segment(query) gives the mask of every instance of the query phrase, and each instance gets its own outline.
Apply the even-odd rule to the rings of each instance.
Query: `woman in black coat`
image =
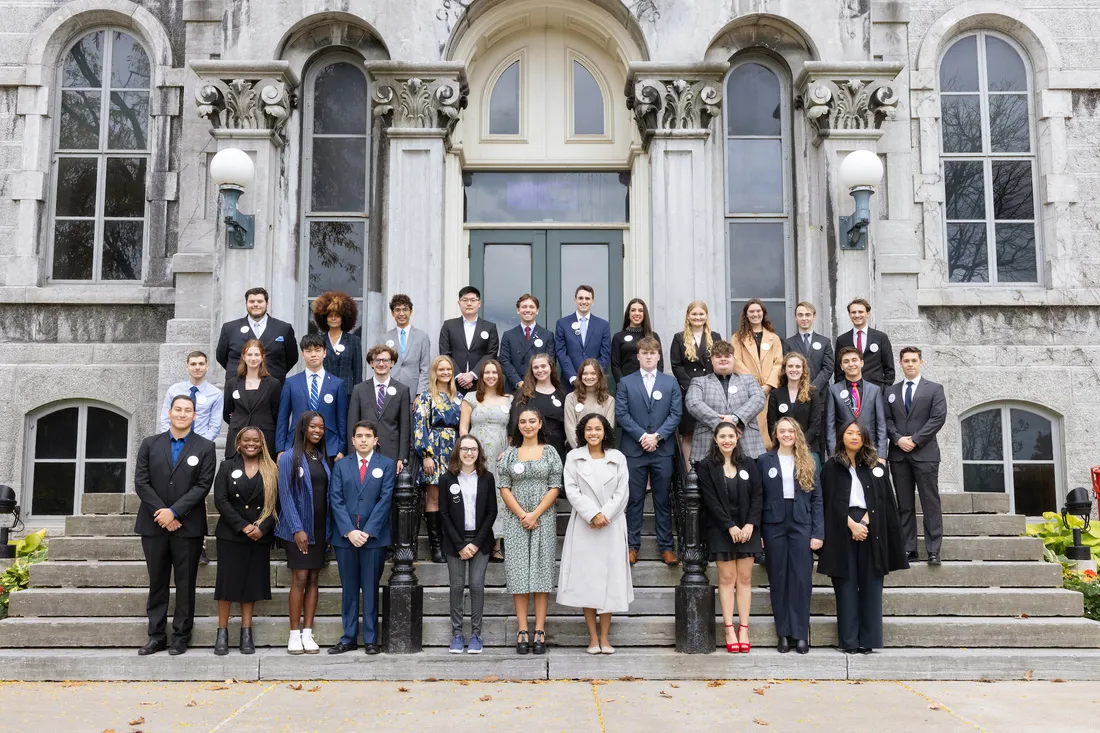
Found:
[[[623,330],[612,336],[610,370],[617,385],[624,376],[640,371],[640,365],[637,354],[638,344],[642,338],[651,337],[661,343],[660,337],[652,329],[649,311],[643,300],[636,298],[628,303],[624,314]],[[657,365],[657,371],[664,371],[663,355]]]
[[[713,445],[707,457],[696,465],[708,551],[708,559],[716,563],[718,571],[718,591],[725,627],[725,644],[728,653],[747,652],[752,648],[748,636],[748,624],[751,607],[752,573],[755,559],[763,550],[759,527],[762,515],[763,493],[761,479],[754,460],[745,456],[739,446],[740,430],[733,423],[722,422],[715,428]],[[733,632],[733,613],[736,604],[740,626]]]
[[[709,322],[709,310],[703,301],[693,301],[688,306],[686,311],[683,331],[675,334],[669,350],[672,373],[677,380],[681,391],[681,399],[685,397],[692,379],[712,373],[710,350],[714,342],[722,339],[721,334],[711,329]],[[680,434],[682,453],[686,460],[690,456],[694,430],[696,423],[695,419],[685,407],[678,429]]]
[[[824,465],[821,476],[824,510],[825,542],[819,557],[818,572],[832,577],[837,609],[838,648],[847,653],[871,654],[872,650],[883,646],[882,597],[884,577],[889,571],[909,568],[893,490],[868,431],[852,419],[838,433],[840,448]]]
[[[767,416],[768,431],[774,441],[774,428],[779,419],[785,417],[791,417],[799,424],[806,442],[820,470],[821,463],[821,432],[823,423],[824,399],[811,384],[809,366],[804,355],[798,352],[789,352],[783,358],[779,387],[768,393]]]
[[[228,425],[226,448],[226,459],[236,455],[236,436],[241,429],[247,426],[255,427],[262,431],[269,456],[275,456],[275,437],[282,384],[268,373],[264,347],[260,340],[249,340],[243,348],[236,375],[227,378],[224,389],[223,418]]]

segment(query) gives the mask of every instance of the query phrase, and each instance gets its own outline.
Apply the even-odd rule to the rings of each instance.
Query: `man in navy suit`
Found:
[[[505,375],[509,391],[514,392],[521,386],[530,360],[535,354],[544,353],[555,355],[554,335],[536,322],[541,304],[535,295],[527,293],[519,297],[516,307],[522,323],[502,334],[499,356]]]
[[[631,564],[636,562],[640,544],[645,493],[648,482],[652,490],[658,548],[666,565],[674,566],[679,562],[674,550],[669,496],[674,466],[675,434],[682,415],[682,405],[677,379],[656,370],[661,356],[661,346],[654,338],[646,337],[638,343],[639,371],[624,377],[618,385],[615,402],[617,422],[623,431],[620,448],[626,457],[629,471],[629,498],[626,512],[628,528],[629,559]]]
[[[324,336],[320,334],[306,334],[300,342],[305,371],[288,378],[282,387],[276,431],[276,449],[279,454],[292,449],[294,429],[301,414],[308,410],[318,412],[324,420],[326,431],[326,452],[332,462],[344,456],[346,436],[346,418],[348,414],[347,396],[343,388],[343,380],[326,372],[323,366],[325,353]]]
[[[366,654],[371,655],[380,653],[377,628],[379,583],[383,572],[387,547],[391,544],[390,511],[396,475],[395,462],[375,451],[377,440],[376,428],[366,420],[356,424],[353,436],[354,452],[337,463],[332,471],[329,488],[330,513],[327,537],[335,552],[342,589],[342,614],[343,633],[338,643],[327,651],[331,654],[339,654],[356,649],[359,632],[360,592],[363,596],[362,613],[363,637]]]
[[[581,364],[586,358],[596,358],[605,372],[609,369],[611,356],[611,333],[609,323],[590,313],[594,300],[594,289],[587,285],[579,285],[575,291],[576,314],[561,318],[557,323],[555,330],[555,346],[558,362],[564,381],[568,385],[567,392],[571,390]]]

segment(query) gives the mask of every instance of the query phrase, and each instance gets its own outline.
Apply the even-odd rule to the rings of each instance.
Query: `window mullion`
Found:
[[[87,405],[80,405],[78,412],[76,464],[74,474],[74,490],[73,505],[75,513],[79,513],[84,483],[84,466],[86,454],[87,414],[88,409]]]
[[[1001,406],[1000,410],[1002,423],[1002,447],[1005,478],[1005,489],[1010,498],[1010,513],[1014,513],[1016,502],[1013,472],[1010,408]]]

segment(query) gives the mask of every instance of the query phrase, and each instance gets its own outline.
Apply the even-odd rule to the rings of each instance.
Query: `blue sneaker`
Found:
[[[471,638],[467,651],[470,654],[480,654],[483,650],[483,644],[478,634],[474,634]]]
[[[453,654],[460,654],[464,652],[465,640],[461,633],[455,633],[449,647],[449,652]]]

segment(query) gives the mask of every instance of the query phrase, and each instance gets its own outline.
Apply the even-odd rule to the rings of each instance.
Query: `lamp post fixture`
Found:
[[[255,167],[250,156],[242,150],[235,148],[227,148],[218,152],[211,161],[209,169],[211,178],[218,186],[223,198],[223,216],[226,227],[226,242],[228,248],[239,249],[252,249],[254,245],[254,216],[241,213],[238,208],[239,198],[246,188],[252,184],[255,176]]]
[[[0,558],[13,558],[17,555],[15,546],[9,544],[10,532],[20,520],[20,513],[15,491],[9,486],[0,484]]]
[[[1092,504],[1088,491],[1083,487],[1078,487],[1071,490],[1066,497],[1066,502],[1061,511],[1061,517],[1064,527],[1069,528],[1067,515],[1076,516],[1082,520],[1083,527],[1072,527],[1073,545],[1066,548],[1065,554],[1067,559],[1075,562],[1076,569],[1080,571],[1089,570],[1096,571],[1096,562],[1092,559],[1091,548],[1082,545],[1081,532],[1089,530]]]
[[[867,230],[870,220],[869,202],[882,178],[884,170],[881,160],[875,153],[865,150],[857,150],[848,154],[840,164],[838,175],[841,186],[848,190],[855,201],[855,211],[851,216],[839,216],[840,229],[842,236],[840,247],[847,250],[865,250],[867,246]]]

